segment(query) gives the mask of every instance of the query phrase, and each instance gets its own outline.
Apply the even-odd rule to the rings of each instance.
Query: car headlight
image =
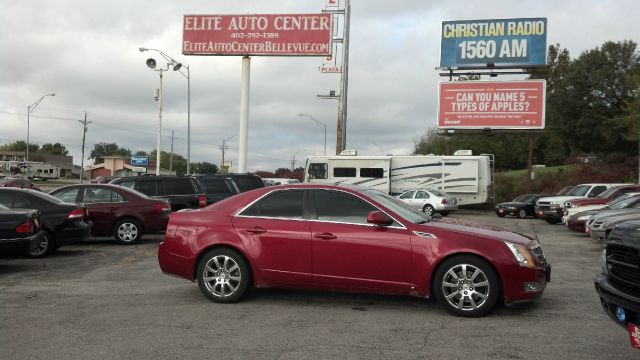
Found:
[[[582,215],[584,216],[580,216],[575,220],[580,221],[586,221],[592,216],[590,215]]]
[[[505,243],[514,256],[519,265],[525,267],[532,268],[536,266],[531,256],[528,251],[524,246],[507,242]]]

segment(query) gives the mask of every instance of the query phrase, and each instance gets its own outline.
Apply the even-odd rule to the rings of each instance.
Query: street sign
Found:
[[[546,82],[542,80],[527,80],[525,81],[475,81],[453,82],[439,82],[439,102],[437,127],[443,129],[545,129],[545,110]]]
[[[147,167],[149,164],[149,157],[147,156],[132,156],[131,159],[131,165],[135,167],[136,166]],[[145,171],[147,170],[142,170]]]
[[[546,57],[547,18],[519,18],[517,19],[496,19],[480,20],[446,21],[442,23],[440,68],[476,67],[485,68],[494,66],[524,67],[546,65]]]
[[[332,15],[328,13],[314,14],[225,15],[185,15],[183,19],[183,30],[182,53],[186,55],[233,55],[252,56],[256,55],[285,56],[327,56],[331,54],[332,34]]]
[[[131,169],[132,172],[146,173],[147,172],[147,168],[143,166],[132,166]]]

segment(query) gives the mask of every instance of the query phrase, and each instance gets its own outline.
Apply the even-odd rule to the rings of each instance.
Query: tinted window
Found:
[[[56,193],[54,196],[59,199],[65,202],[69,202],[71,203],[76,202],[78,193],[80,188],[76,187],[74,188],[67,189]]]
[[[230,193],[231,191],[227,185],[225,180],[222,178],[205,178],[204,181],[205,187],[207,192],[210,193]]]
[[[356,169],[354,168],[345,168],[339,167],[333,169],[333,176],[336,177],[356,177]]]
[[[381,168],[361,168],[360,171],[360,177],[379,178],[383,178],[384,176],[384,170]]]
[[[243,192],[255,189],[264,187],[262,180],[256,177],[252,176],[238,176],[233,178],[233,179],[237,186],[240,192]]]
[[[192,182],[191,178],[180,178],[176,179],[168,179],[164,181],[164,187],[166,194],[171,195],[185,195],[194,194],[198,192],[194,186]]]
[[[328,167],[326,163],[313,163],[309,165],[308,174],[310,179],[327,179]]]
[[[607,189],[606,186],[597,186],[593,188],[593,190],[589,193],[588,197],[594,197],[605,191]]]
[[[140,181],[135,184],[135,190],[136,190],[144,194],[151,196],[155,196],[160,194],[158,187],[159,182],[155,181]]]
[[[362,224],[367,224],[368,212],[379,210],[370,204],[350,194],[338,191],[316,190],[313,193],[317,218],[318,220]]]
[[[9,208],[13,208],[13,201],[15,196],[13,192],[7,191],[0,191],[0,204],[1,204]]]
[[[301,190],[290,190],[286,191],[277,191],[270,194],[265,197],[245,211],[241,215],[253,216],[302,219],[303,217],[303,196],[304,192]]]
[[[117,183],[117,185],[132,189],[135,187],[135,181],[131,180],[132,181],[124,181]]]
[[[20,194],[16,194],[13,205],[14,208],[30,208],[32,207],[32,203],[25,197]]]

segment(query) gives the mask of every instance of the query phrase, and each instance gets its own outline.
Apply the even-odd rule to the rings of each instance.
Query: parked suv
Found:
[[[207,205],[211,204],[236,194],[258,188],[264,187],[265,185],[259,176],[252,174],[217,174],[215,175],[195,175],[194,177],[198,182],[201,188],[204,192],[206,196]]]
[[[640,298],[640,256],[640,220],[623,222],[616,226],[609,235],[606,240],[602,256],[602,273],[595,278],[595,288],[599,295],[604,311],[619,325],[628,329],[633,347],[640,347]]]
[[[544,197],[539,199],[536,203],[535,211],[537,216],[552,224],[560,223],[564,213],[565,203],[578,199],[595,197],[612,187],[623,185],[632,185],[630,184],[590,183],[592,184],[581,184],[576,186],[569,192],[561,196]]]
[[[191,209],[207,206],[206,198],[204,192],[200,187],[195,179],[191,177],[171,176],[135,176],[131,177],[119,178],[112,181],[110,183],[133,189],[153,198],[163,198],[169,200],[172,212],[184,209]]]

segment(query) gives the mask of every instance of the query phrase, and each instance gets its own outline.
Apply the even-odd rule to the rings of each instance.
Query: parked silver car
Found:
[[[457,199],[453,196],[439,190],[423,189],[419,190],[413,190],[407,191],[398,196],[399,199],[414,208],[422,211],[428,215],[433,215],[434,212],[442,214],[443,216],[447,216],[451,212],[458,210]]]

